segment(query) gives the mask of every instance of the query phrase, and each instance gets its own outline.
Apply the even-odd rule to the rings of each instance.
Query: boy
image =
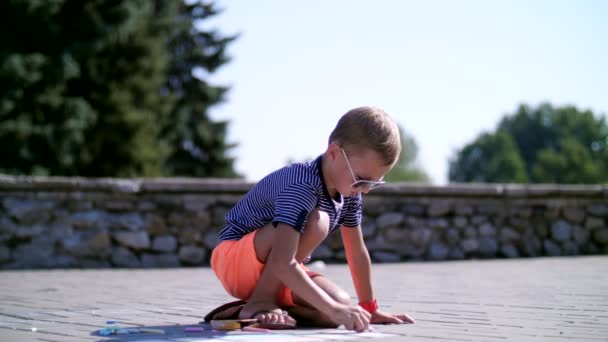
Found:
[[[380,108],[360,107],[351,110],[342,116],[329,138],[327,150],[313,162],[296,163],[273,172],[257,183],[226,215],[226,224],[219,235],[219,242],[212,254],[211,265],[226,290],[233,296],[247,301],[238,314],[239,318],[256,318],[261,324],[295,325],[295,318],[318,325],[335,326],[344,325],[346,329],[360,331],[368,329],[370,323],[414,323],[413,319],[404,314],[394,315],[379,311],[371,287],[371,261],[361,233],[362,194],[384,183],[382,179],[397,161],[401,148],[398,126]],[[347,293],[322,275],[307,270],[303,264],[319,244],[339,226],[344,244],[347,260],[360,305],[354,305]]]

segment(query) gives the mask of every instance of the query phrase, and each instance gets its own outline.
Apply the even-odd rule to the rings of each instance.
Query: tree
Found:
[[[159,89],[164,80],[162,74],[167,62],[161,33],[154,25],[155,7],[145,0],[82,2],[73,0],[53,1],[3,1],[0,10],[8,18],[3,24],[0,52],[0,144],[3,148],[0,169],[7,173],[101,176],[160,175],[167,147],[158,137],[158,122],[164,121],[158,109],[166,106],[167,97],[159,96]]]
[[[406,133],[404,129],[399,125],[400,138],[401,136],[402,149],[400,153],[399,159],[394,167],[389,171],[385,177],[385,180],[390,182],[401,181],[430,182],[430,180],[425,171],[418,166],[418,146],[414,138]]]
[[[164,133],[171,146],[171,152],[165,163],[166,171],[169,175],[191,175],[205,177],[237,177],[233,167],[234,160],[227,155],[227,151],[236,145],[226,143],[227,121],[213,121],[209,118],[208,109],[212,106],[222,102],[228,89],[226,87],[210,85],[203,79],[197,76],[192,72],[212,73],[230,60],[226,52],[227,45],[237,38],[236,36],[222,36],[217,31],[200,29],[196,24],[220,13],[213,3],[198,1],[180,2],[177,19],[170,37],[169,46],[171,54],[171,62],[166,85],[166,89],[177,99],[170,113],[171,119],[164,129]]]
[[[162,175],[233,176],[232,159],[225,157],[226,150],[232,146],[224,142],[228,122],[214,122],[205,115],[208,108],[222,100],[227,88],[208,85],[205,81],[191,76],[196,68],[212,72],[228,60],[225,54],[226,45],[234,38],[222,38],[215,32],[194,31],[194,23],[217,13],[211,3],[184,3],[167,0],[97,0],[93,1],[61,0],[47,1],[7,0],[0,3],[0,12],[5,18],[2,22],[0,53],[0,148],[3,156],[0,160],[0,172],[15,174],[106,176],[158,176]]]
[[[452,181],[463,182],[517,182],[524,183],[528,181],[525,165],[513,140],[509,134],[500,131],[494,134],[485,133],[480,135],[475,142],[468,145],[459,152],[457,159],[450,161],[449,178]]]
[[[503,118],[494,133],[484,134],[458,152],[450,162],[450,181],[473,182],[564,183],[603,183],[608,181],[608,127],[604,117],[588,111],[581,111],[572,106],[554,107],[549,104],[542,104],[535,109],[521,104],[514,115]]]

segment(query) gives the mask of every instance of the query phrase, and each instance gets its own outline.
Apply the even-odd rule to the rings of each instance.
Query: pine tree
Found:
[[[15,174],[30,174],[110,176],[160,175],[168,147],[158,138],[160,129],[159,122],[164,122],[163,109],[170,105],[170,98],[159,94],[168,61],[162,31],[154,21],[158,14],[153,4],[145,0],[81,1],[76,0],[30,1],[9,0],[1,3],[0,10],[6,18],[2,22],[0,53],[0,146],[3,156],[0,160],[0,171]]]
[[[196,72],[210,74],[229,61],[226,50],[229,43],[236,39],[236,36],[223,36],[215,30],[203,30],[199,28],[198,23],[220,13],[213,2],[190,1],[179,4],[177,20],[169,42],[169,50],[171,54],[171,61],[166,89],[175,97],[176,102],[170,113],[171,118],[164,130],[164,135],[171,146],[171,153],[165,164],[167,174],[172,175],[187,175],[203,177],[237,177],[233,167],[234,160],[227,155],[228,150],[236,145],[226,143],[226,138],[228,121],[213,121],[208,114],[209,108],[222,102],[228,89],[223,86],[213,85],[195,75]]]

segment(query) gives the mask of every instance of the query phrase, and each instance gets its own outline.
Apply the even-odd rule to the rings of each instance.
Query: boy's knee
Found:
[[[343,290],[339,290],[334,293],[329,295],[336,301],[340,303],[345,305],[349,305],[353,304],[352,300],[350,296],[347,292]]]
[[[329,215],[325,212],[321,211],[316,207],[309,215],[306,223],[304,233],[308,232],[313,234],[316,236],[318,235],[321,239],[328,235],[329,230],[330,220]]]

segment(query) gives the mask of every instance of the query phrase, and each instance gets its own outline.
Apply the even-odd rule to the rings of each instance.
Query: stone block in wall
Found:
[[[473,226],[468,226],[463,230],[464,236],[464,237],[469,238],[477,238],[478,236],[478,230]]]
[[[420,227],[418,228],[412,229],[410,233],[410,240],[413,245],[419,248],[423,249],[427,247],[432,238],[432,232],[429,228]]]
[[[497,234],[497,229],[493,224],[486,222],[480,225],[478,230],[479,232],[479,236],[484,237],[495,237]]]
[[[418,228],[425,227],[426,225],[426,221],[419,217],[411,216],[406,216],[405,221],[406,228],[407,227],[414,229],[412,228]]]
[[[425,252],[425,248],[423,247],[418,247],[410,243],[404,243],[397,246],[396,246],[392,249],[394,250],[399,254],[407,258],[413,258],[418,259],[423,256]]]
[[[503,227],[500,231],[500,241],[503,242],[507,242],[516,241],[520,239],[521,238],[521,234],[515,230],[507,226]]]
[[[465,217],[461,216],[457,216],[452,219],[452,223],[455,227],[459,228],[463,228],[467,226],[468,224],[468,219]]]
[[[132,200],[124,199],[114,199],[110,200],[107,200],[102,203],[100,203],[103,207],[105,209],[112,212],[121,212],[130,211],[134,210],[135,206],[135,205]]]
[[[159,215],[151,213],[147,213],[144,218],[144,224],[143,229],[151,236],[157,236],[164,235],[168,233],[168,229],[164,219]]]
[[[362,224],[362,232],[364,239],[368,239],[374,236],[375,236],[377,230],[377,226],[374,220],[368,217],[364,217]]]
[[[7,214],[14,219],[17,224],[24,225],[33,225],[47,221],[51,216],[52,211],[56,206],[56,202],[47,200],[26,199],[7,197],[1,202]]]
[[[519,257],[519,253],[517,249],[514,245],[510,243],[506,243],[501,246],[500,251],[503,256],[510,258],[514,258]]]
[[[194,244],[198,242],[202,242],[203,240],[203,232],[198,229],[192,228],[193,227],[189,227],[185,228],[181,228],[177,230],[178,232],[178,240],[180,244]]]
[[[170,226],[179,228],[186,227],[195,227],[199,229],[204,229],[208,227],[211,223],[211,219],[208,213],[204,212],[197,213],[189,212],[181,212],[173,211],[168,215],[167,221]]]
[[[49,266],[47,267],[54,268],[65,268],[80,267],[78,260],[80,259],[71,255],[59,254],[54,254],[49,261]]]
[[[587,244],[590,238],[590,232],[589,230],[577,225],[573,226],[573,236],[574,240],[580,248]]]
[[[132,213],[110,213],[106,215],[106,219],[107,219],[109,223],[109,227],[113,229],[126,229],[132,231],[139,231],[143,230],[144,226],[144,216],[140,213],[130,212]]]
[[[492,203],[490,204],[481,204],[477,206],[477,212],[482,215],[487,216],[493,216],[497,214],[499,210],[499,206],[496,204]]]
[[[14,249],[12,253],[12,257],[19,266],[28,268],[31,267],[50,267],[52,260],[51,256],[53,255],[54,249],[52,244],[49,244],[45,239],[34,239],[32,242],[18,245]]]
[[[109,224],[106,212],[101,210],[88,210],[86,211],[76,212],[70,215],[69,222],[72,226],[78,229],[87,229],[104,228],[108,226]]]
[[[457,215],[462,216],[468,216],[473,214],[474,210],[472,206],[470,205],[456,205],[454,209],[454,211]]]
[[[594,229],[606,227],[606,224],[603,218],[602,218],[591,216],[587,217],[584,224],[587,229],[592,230]]]
[[[465,255],[461,248],[457,246],[452,246],[454,247],[451,247],[448,255],[447,258],[453,260],[457,260],[464,259],[465,257]]]
[[[608,217],[608,204],[592,204],[587,208],[587,212],[594,216],[601,217]]]
[[[549,221],[552,221],[560,217],[560,208],[556,206],[549,206],[545,208],[544,213],[544,218]]]
[[[600,228],[602,229],[597,229],[593,231],[592,236],[593,234],[593,240],[597,243],[601,245],[608,245],[608,228]]]
[[[122,245],[126,247],[130,247],[136,249],[146,249],[150,247],[150,239],[148,233],[141,231],[134,232],[130,231],[119,231],[117,232],[113,232],[112,235],[113,238]]]
[[[552,224],[551,229],[551,236],[554,240],[562,242],[570,239],[572,235],[572,225],[567,222],[563,220],[558,220]]]
[[[121,267],[134,268],[141,267],[142,264],[138,257],[128,249],[124,247],[115,247],[112,249],[111,262],[116,266]]]
[[[517,231],[521,233],[523,233],[527,228],[530,224],[530,222],[526,219],[518,217],[512,217],[514,216],[507,218],[506,222]]]
[[[446,201],[435,201],[429,206],[428,211],[428,215],[431,217],[441,217],[445,216],[450,213],[452,208],[450,203]]]
[[[44,226],[40,224],[36,224],[38,225],[26,226],[21,226],[15,231],[14,236],[21,239],[26,238],[31,238],[40,235],[44,230]]]
[[[524,256],[532,257],[542,255],[542,243],[540,239],[536,235],[532,234],[528,230],[522,237],[519,243],[520,245],[520,250]]]
[[[558,256],[562,255],[562,252],[561,248],[558,244],[551,240],[547,239],[543,241],[543,245],[545,253],[550,256]]]
[[[111,251],[111,241],[108,232],[104,230],[92,231],[94,230],[88,230],[84,231],[75,231],[70,235],[62,239],[61,244],[64,250],[73,256],[80,257],[92,257],[99,256],[104,257],[110,255]]]
[[[539,237],[539,238],[544,239],[548,237],[549,235],[549,229],[547,226],[546,222],[538,222],[533,224],[532,229],[533,227],[533,233]]]
[[[226,215],[230,209],[230,208],[225,207],[221,206],[217,206],[212,209],[211,213],[211,224],[214,226],[222,227],[225,225],[226,219],[225,220]]]
[[[390,243],[401,243],[407,241],[409,237],[409,232],[405,229],[400,227],[396,227],[392,226],[385,229],[384,230],[384,236],[386,240]]]
[[[330,248],[335,251],[344,249],[343,248],[343,242],[341,238],[341,234],[337,231],[335,231],[327,237],[325,241],[329,248],[330,246]],[[378,234],[378,237],[382,238],[381,234]]]
[[[518,205],[517,206],[513,206],[509,208],[508,212],[508,216],[515,218],[526,220],[530,218],[532,213],[532,209],[528,206]]]
[[[568,221],[572,223],[582,223],[585,218],[585,212],[582,208],[574,207],[567,207],[563,209],[563,217]]]
[[[0,246],[0,264],[8,261],[11,260],[11,252],[9,248],[5,246],[1,245]]]
[[[422,216],[425,214],[425,210],[426,210],[425,206],[418,204],[409,203],[403,206],[403,211],[405,214],[417,216]]]
[[[0,217],[0,236],[10,237],[11,236],[15,233],[17,229],[17,225],[10,218],[3,215],[1,216]]]
[[[447,246],[443,243],[439,241],[434,241],[436,242],[431,243],[430,247],[428,251],[428,258],[431,260],[442,260],[446,259],[449,253],[449,247]]]
[[[441,218],[432,218],[427,221],[429,227],[441,230],[446,229],[448,228],[449,224],[447,219]]]
[[[392,252],[378,251],[372,253],[372,259],[377,262],[384,263],[399,262],[401,258],[400,258],[399,254]]]
[[[381,215],[377,217],[376,222],[377,227],[382,230],[390,227],[399,226],[403,224],[406,216],[402,213],[398,213],[388,212]]]
[[[163,253],[165,254],[152,254],[146,253],[142,255],[142,260],[141,262],[143,267],[150,268],[155,268],[176,267],[180,265],[178,258],[175,254]]]
[[[203,262],[205,258],[207,253],[205,249],[197,246],[188,245],[186,246],[182,246],[179,250],[179,260],[186,264],[193,265],[199,265]]]
[[[203,245],[207,248],[211,250],[215,247],[218,241],[219,234],[219,230],[210,230],[203,233]]]
[[[321,244],[313,251],[312,255],[312,259],[322,259],[327,260],[332,258],[333,254],[332,250],[327,246],[323,244]]]
[[[470,254],[478,251],[479,247],[479,243],[477,239],[471,238],[465,238],[467,239],[463,239],[460,243],[460,246],[464,253],[466,254]]]
[[[448,244],[448,245],[452,246],[458,244],[460,240],[460,234],[458,230],[454,228],[448,228],[446,231],[445,235],[445,239]]]
[[[487,257],[491,257],[496,256],[496,255],[498,251],[498,245],[497,241],[493,238],[487,236],[483,236],[479,238],[479,253],[483,256]]]
[[[474,226],[479,226],[482,224],[490,221],[489,217],[484,215],[476,215],[472,217],[471,218],[471,224],[476,225]]]
[[[140,212],[145,212],[156,211],[158,207],[157,206],[154,202],[143,200],[141,200],[137,202],[136,210]]]
[[[572,241],[564,241],[561,246],[562,247],[563,255],[568,256],[573,256],[578,254],[579,253],[579,249],[576,243]]]
[[[193,212],[202,212],[207,210],[212,204],[214,200],[207,196],[197,195],[183,195],[183,206],[185,210]]]
[[[152,250],[160,252],[172,252],[176,250],[177,246],[177,240],[174,236],[170,235],[163,235],[165,236],[161,236],[155,237],[152,243]]]

